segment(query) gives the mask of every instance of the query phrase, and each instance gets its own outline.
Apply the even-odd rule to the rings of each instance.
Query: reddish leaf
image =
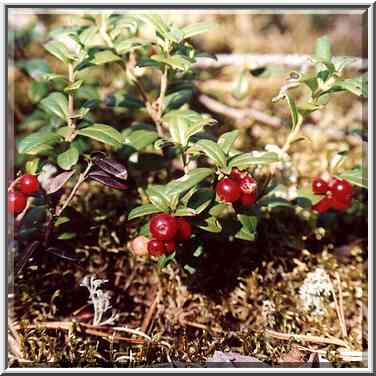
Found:
[[[102,170],[109,174],[114,176],[119,179],[126,180],[128,176],[127,170],[125,166],[115,160],[98,158],[95,160],[95,164]]]
[[[102,184],[110,187],[116,189],[123,190],[128,189],[128,185],[123,183],[121,180],[114,177],[104,171],[98,170],[99,171],[94,171],[89,174],[89,177],[94,180],[97,181]]]
[[[49,179],[47,183],[44,188],[47,194],[51,194],[56,192],[61,189],[64,185],[71,177],[74,173],[74,170],[70,170],[72,171],[67,171],[57,175],[54,177]]]

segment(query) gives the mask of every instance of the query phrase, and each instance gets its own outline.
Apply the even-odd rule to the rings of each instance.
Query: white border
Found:
[[[302,373],[302,368],[197,368],[193,369],[179,368],[160,368],[156,369],[148,368],[60,368],[5,368],[6,354],[5,350],[6,328],[5,312],[1,311],[0,336],[2,340],[0,347],[0,369],[10,373],[22,372],[39,373],[48,373],[52,372],[61,373],[72,371],[78,373],[122,373],[126,372],[137,373],[194,373],[198,372],[213,373],[247,373],[254,371],[261,373]],[[368,368],[321,368],[304,368],[305,373],[327,372],[340,373],[348,373],[356,371],[360,373],[367,373],[372,372],[374,366],[373,351],[374,347],[373,326],[373,206],[369,206],[368,223],[368,244],[369,248],[368,261]],[[372,8],[368,15],[368,59],[370,63],[368,69],[369,78],[368,121],[369,126],[368,131],[368,171],[369,177],[368,202],[373,205],[373,91],[373,29]],[[183,2],[176,2],[175,5],[229,5],[234,6],[238,5],[263,6],[271,5],[275,6],[284,5],[308,7],[312,6],[329,5],[345,6],[352,5],[371,5],[375,2],[369,0],[357,2],[348,0],[336,1],[327,1],[323,0],[302,4],[278,0],[255,3],[247,1],[238,1],[234,2],[221,0],[203,2],[202,0],[187,0]],[[6,109],[4,107],[6,92],[4,84],[5,78],[5,70],[4,61],[5,49],[4,38],[5,8],[1,6],[0,15],[1,34],[0,49],[0,69],[3,73],[0,78],[1,92],[1,98],[0,111],[4,118]],[[51,7],[58,5],[104,5],[104,1],[84,1],[66,0],[62,2],[40,0],[33,3]],[[110,0],[107,5],[111,6],[132,4],[149,6],[166,5],[171,5],[171,2],[156,0],[145,2],[126,2],[122,0]],[[5,198],[5,134],[3,129],[1,140],[3,155],[1,162],[3,170],[1,177],[1,189],[2,197]],[[33,5],[26,1],[12,0],[6,1],[0,0],[0,5],[23,5],[28,6]],[[3,303],[7,299],[5,278],[3,274],[0,292]],[[5,226],[2,226],[0,234],[1,240],[4,245],[6,240]],[[3,267],[6,262],[6,254],[7,246],[2,252]],[[3,199],[0,208],[5,219],[5,203]],[[340,14],[340,9],[335,11]],[[201,10],[193,10],[199,12]]]

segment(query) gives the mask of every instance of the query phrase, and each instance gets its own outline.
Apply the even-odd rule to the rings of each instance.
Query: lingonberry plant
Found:
[[[27,254],[41,247],[48,251],[51,238],[72,239],[76,232],[60,232],[61,224],[71,222],[66,210],[84,181],[91,179],[115,189],[134,191],[134,186],[127,181],[135,182],[140,199],[129,207],[128,220],[140,227],[130,244],[135,255],[159,256],[160,267],[166,265],[188,241],[193,241],[198,248],[203,246],[202,232],[217,234],[223,232],[222,219],[226,218],[226,237],[255,241],[257,224],[263,206],[269,206],[276,183],[283,183],[283,171],[289,161],[288,152],[292,144],[305,140],[299,134],[305,118],[315,111],[323,108],[335,92],[347,91],[359,96],[366,95],[365,77],[345,78],[342,71],[349,59],[332,59],[329,42],[325,37],[318,40],[313,60],[315,72],[307,74],[293,72],[274,101],[285,100],[290,110],[290,131],[283,146],[267,145],[264,150],[242,152],[233,147],[240,131],[235,130],[224,133],[217,139],[207,131],[217,123],[210,115],[198,112],[188,106],[194,89],[195,62],[198,57],[208,55],[197,50],[190,42],[192,37],[215,27],[212,23],[200,23],[181,28],[165,23],[159,15],[126,15],[106,14],[99,17],[84,16],[78,26],[59,28],[50,32],[44,48],[60,62],[60,72],[53,72],[44,60],[23,61],[18,63],[33,79],[28,95],[37,108],[23,125],[32,129],[31,133],[17,140],[18,153],[26,157],[26,175],[19,176],[11,186],[8,198],[10,211],[23,217],[33,210],[33,215],[39,215],[37,223],[44,229],[41,236],[28,245]],[[342,210],[351,206],[352,186],[366,187],[361,166],[351,171],[338,172],[346,155],[341,151],[334,158],[331,165],[332,180],[314,179],[312,191],[305,194],[314,210],[321,213],[331,208]],[[113,111],[114,116],[123,109],[139,112],[145,120],[131,124],[102,123],[96,121],[102,111]],[[97,90],[91,77],[102,73],[111,82],[111,68],[121,69],[113,87],[122,87],[120,91]],[[158,167],[159,175],[143,173],[142,163],[146,151],[154,153],[147,163],[152,165],[160,156],[164,165]],[[297,104],[290,93],[295,87],[304,86],[309,89],[309,98],[304,104]],[[178,167],[182,176],[176,178],[170,173],[173,165]],[[36,195],[25,213],[26,195]],[[154,30],[154,37],[145,38],[144,27]],[[297,200],[291,199],[287,205],[299,205]],[[24,243],[30,242],[27,237],[18,237]]]

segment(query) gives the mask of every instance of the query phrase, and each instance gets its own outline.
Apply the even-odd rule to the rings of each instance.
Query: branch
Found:
[[[79,187],[86,178],[92,166],[92,162],[90,160],[86,169],[83,173],[81,173],[77,181],[70,194],[61,207],[57,208],[55,213],[55,217],[59,217],[74,197]]]
[[[221,103],[214,99],[203,94],[198,97],[199,102],[205,106],[212,111],[240,121],[244,121],[250,118],[252,118],[258,121],[269,125],[276,128],[281,126],[281,121],[279,118],[268,115],[260,111],[251,108],[243,109],[233,108]]]
[[[212,68],[220,68],[224,66],[243,66],[250,65],[253,69],[269,65],[283,65],[291,68],[308,67],[313,66],[313,64],[310,60],[310,55],[288,54],[217,54],[217,60],[209,58],[199,57],[194,65],[195,68],[203,69]],[[363,70],[368,68],[368,60],[357,57],[351,57],[355,61],[346,67],[347,69],[351,68],[357,70]],[[333,60],[336,61],[344,57],[334,57]]]
[[[274,338],[282,340],[300,340],[305,342],[309,342],[321,344],[331,344],[340,346],[348,348],[348,344],[344,341],[340,339],[336,338],[329,338],[316,336],[306,335],[291,334],[287,333],[282,333],[267,329],[266,331],[265,329],[265,335]]]

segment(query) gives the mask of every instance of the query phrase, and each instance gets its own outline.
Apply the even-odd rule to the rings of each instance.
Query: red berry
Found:
[[[324,180],[320,178],[314,178],[312,182],[312,189],[313,193],[318,194],[324,194],[327,192],[328,188],[328,183]]]
[[[244,173],[243,173],[237,168],[233,168],[230,174],[230,177],[237,181],[240,181],[241,179],[244,175]]]
[[[24,175],[20,178],[19,183],[19,189],[25,194],[31,194],[39,190],[40,185],[39,184],[37,177],[33,175]]]
[[[9,192],[8,197],[8,205],[9,211],[15,214],[18,214],[23,211],[26,205],[26,197],[23,193],[19,192]]]
[[[166,253],[169,254],[173,253],[176,247],[176,244],[174,240],[170,240],[164,243]]]
[[[150,256],[160,256],[164,254],[165,250],[165,246],[163,242],[159,240],[153,239],[149,241],[147,245],[148,252]]]
[[[225,178],[221,180],[217,184],[216,188],[216,192],[222,201],[232,203],[236,201],[240,198],[241,192],[240,188],[239,183],[234,180],[230,178]]]
[[[242,193],[241,198],[240,196],[240,201],[242,205],[246,207],[250,207],[256,200],[256,191],[252,192],[254,193]]]
[[[170,215],[165,213],[160,213],[162,214],[157,214],[152,217],[149,226],[150,231],[154,238],[158,240],[165,241],[173,239],[177,231],[177,222],[174,217]]]
[[[345,202],[351,202],[352,192],[352,186],[348,181],[341,179],[335,178],[330,182],[329,187],[329,189],[333,197],[336,201]]]
[[[248,174],[246,175],[240,179],[240,188],[243,193],[248,193],[250,194],[256,191],[257,187],[257,183],[255,179],[249,175]]]
[[[189,239],[192,233],[192,229],[190,223],[186,220],[182,218],[177,218],[177,225],[178,227],[176,235],[176,239],[180,241],[185,241]]]
[[[319,201],[319,202],[312,206],[312,209],[320,213],[323,213],[327,211],[331,208],[333,207],[333,200],[329,197],[326,196]]]

